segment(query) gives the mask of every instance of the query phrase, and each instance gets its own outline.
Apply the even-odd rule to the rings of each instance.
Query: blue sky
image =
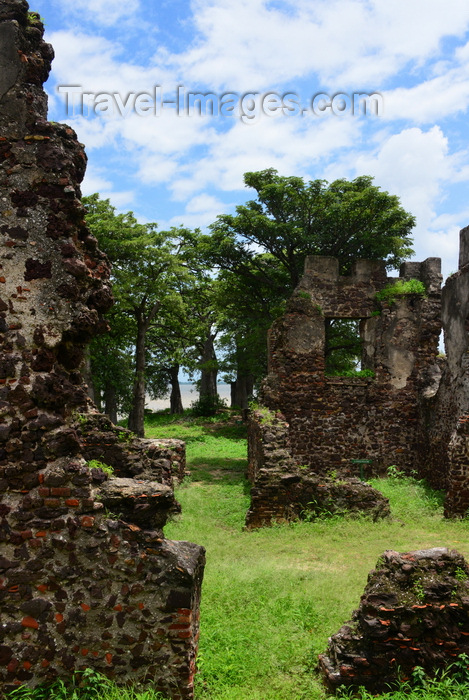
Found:
[[[83,193],[99,192],[121,210],[132,210],[141,221],[156,221],[163,230],[172,225],[207,227],[218,214],[229,212],[254,194],[243,185],[243,172],[275,167],[281,174],[331,180],[365,174],[375,176],[375,184],[400,197],[403,205],[417,217],[415,236],[416,259],[441,256],[445,275],[457,269],[458,230],[469,224],[469,159],[468,136],[469,81],[469,3],[463,0],[240,0],[37,0],[30,6],[45,19],[46,37],[57,53],[47,87],[49,95],[49,119],[71,123],[86,146],[89,162]],[[156,115],[143,100],[141,114],[98,111],[94,96],[88,114],[81,114],[78,106],[67,114],[63,86],[81,86],[74,89],[94,95],[118,95],[123,105],[132,106],[137,95],[161,90],[162,100],[172,102],[178,85],[187,93],[231,94],[232,99],[254,92],[255,109],[243,119],[230,113],[198,116],[166,105]],[[312,113],[311,98],[320,92],[326,96],[381,93],[383,99],[381,114],[352,114],[346,103],[341,115],[329,109]],[[299,106],[290,112],[279,100],[286,94],[295,95]],[[259,109],[264,95],[270,93],[267,115]]]

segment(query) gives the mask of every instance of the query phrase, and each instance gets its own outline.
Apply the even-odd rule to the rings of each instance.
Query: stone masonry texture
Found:
[[[42,86],[49,73],[54,50],[42,40],[43,27],[38,15],[29,12],[25,0],[0,0],[0,683],[4,693],[23,684],[33,687],[90,666],[119,682],[146,682],[175,700],[192,698],[199,623],[199,602],[205,550],[196,544],[165,540],[162,529],[169,515],[179,510],[173,494],[173,478],[181,479],[185,465],[184,448],[179,442],[137,441],[131,434],[114,427],[90,405],[80,370],[86,345],[95,334],[107,330],[102,315],[112,305],[108,263],[85,225],[79,187],[87,160],[72,128],[47,122],[47,99]],[[92,458],[115,467],[115,478],[86,463]]]
[[[371,571],[358,608],[347,623],[329,639],[327,651],[319,657],[319,667],[326,684],[332,692],[342,686],[353,688],[363,686],[373,693],[382,693],[398,685],[400,681],[410,679],[413,669],[420,665],[429,676],[453,663],[460,654],[469,654],[469,569],[463,557],[457,551],[444,548],[401,553],[387,550],[379,559],[375,570]]]
[[[357,261],[350,275],[339,276],[337,259],[312,257],[306,260],[304,276],[288,304],[286,314],[271,328],[269,373],[263,388],[263,403],[272,410],[281,410],[290,426],[290,438],[293,457],[320,473],[332,468],[349,471],[352,459],[372,459],[372,473],[380,473],[392,464],[409,471],[415,467],[419,419],[418,397],[435,367],[441,328],[440,313],[440,259],[431,258],[422,263],[403,263],[400,279],[420,279],[427,290],[426,296],[412,294],[390,302],[376,300],[376,293],[397,279],[387,278],[384,263],[373,261]],[[334,318],[360,320],[363,345],[362,367],[374,371],[374,377],[354,378],[328,376],[325,372],[325,321]]]
[[[469,226],[460,231],[460,249],[459,270],[448,278],[442,292],[442,321],[445,343],[445,358],[440,367],[440,374],[435,383],[435,390],[421,399],[422,413],[422,449],[420,455],[420,471],[435,488],[445,489],[447,493],[445,512],[447,516],[464,517],[469,509],[469,299]]]
[[[446,490],[445,513],[446,517],[465,517],[469,511],[469,226],[460,231],[459,269],[447,279],[442,291],[439,258],[404,263],[400,272],[400,280],[419,279],[426,287],[426,296],[409,295],[389,301],[377,301],[375,294],[396,279],[386,277],[384,262],[356,261],[349,276],[339,276],[337,259],[313,257],[306,259],[304,278],[288,303],[286,313],[270,329],[269,372],[262,389],[262,403],[275,419],[276,430],[267,429],[265,415],[252,413],[249,428],[249,476],[253,485],[253,496],[247,522],[264,522],[277,511],[297,513],[302,504],[288,503],[284,485],[285,474],[300,470],[301,480],[333,475],[345,478],[358,475],[358,467],[352,460],[366,460],[362,467],[365,476],[383,474],[391,464],[406,473],[417,473],[435,488]],[[359,319],[363,344],[362,366],[374,371],[374,377],[351,378],[327,376],[325,369],[326,341],[325,324],[331,318]],[[439,338],[443,330],[446,355],[439,356]]]
[[[340,276],[337,258],[310,257],[306,259],[304,276],[287,305],[286,312],[271,328],[269,342],[269,371],[261,390],[261,402],[274,418],[278,437],[279,417],[283,423],[283,434],[276,448],[276,456],[272,451],[273,432],[268,430],[265,418],[252,414],[249,428],[249,474],[253,486],[251,507],[247,519],[248,524],[266,522],[281,499],[284,513],[288,512],[286,479],[295,474],[299,482],[294,489],[290,481],[288,492],[292,499],[289,508],[294,518],[301,511],[315,511],[316,494],[309,502],[314,507],[304,508],[304,495],[319,478],[325,497],[319,499],[322,512],[333,512],[340,489],[354,510],[369,511],[375,518],[385,514],[386,508],[379,506],[379,496],[369,498],[371,492],[361,488],[364,497],[360,507],[358,495],[359,487],[355,485],[353,498],[345,493],[350,487],[349,479],[360,476],[359,466],[351,460],[365,460],[362,466],[364,476],[383,474],[391,464],[408,473],[418,469],[418,455],[425,437],[422,428],[421,395],[434,395],[435,377],[441,374],[437,358],[441,324],[440,259],[430,258],[421,263],[403,263],[399,278],[387,278],[384,262],[357,260],[348,276]],[[331,319],[352,319],[359,322],[363,348],[362,367],[373,371],[374,377],[346,377],[328,376],[326,372],[326,324]],[[425,285],[426,295],[412,294],[388,301],[378,301],[376,294],[398,280],[418,279]]]
[[[328,474],[315,474],[303,465],[298,465],[291,454],[289,438],[289,425],[279,414],[275,415],[264,408],[250,414],[248,478],[253,485],[251,492],[251,503],[246,518],[246,527],[253,528],[267,526],[275,522],[284,522],[304,518],[313,519],[320,517],[350,513],[365,513],[374,520],[390,516],[389,502],[383,495],[366,483],[357,478],[350,477],[344,478],[331,472]]]

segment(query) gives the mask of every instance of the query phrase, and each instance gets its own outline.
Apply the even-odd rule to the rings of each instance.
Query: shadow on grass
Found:
[[[198,426],[201,432],[199,435],[190,435],[184,434],[191,429],[187,427],[187,423],[181,423],[181,439],[188,443],[203,443],[208,435],[210,437],[222,438],[235,441],[244,440],[247,438],[247,430],[245,424],[237,425],[226,425],[221,426],[203,425]]]
[[[370,484],[390,500],[392,514],[400,513],[399,517],[410,517],[417,518],[431,514],[439,517],[443,517],[443,509],[445,498],[445,492],[433,489],[424,479],[418,479],[412,476],[399,475],[398,477],[377,477],[370,480]]]
[[[246,459],[242,458],[223,458],[215,457],[211,458],[207,457],[202,457],[198,458],[192,458],[190,468],[192,470],[196,468],[207,471],[226,472],[230,472],[242,474],[246,473]]]
[[[226,430],[221,431],[212,429],[202,428],[201,434],[197,435],[187,435],[182,429],[180,435],[180,439],[189,444],[204,443],[207,437],[223,438],[227,440],[232,440],[237,441],[246,439],[246,429],[243,425],[242,432],[238,429],[230,431]]]
[[[436,490],[431,487],[425,480],[421,480],[420,483],[424,496],[435,505],[436,508],[443,508],[446,496],[446,492],[443,490]]]
[[[246,460],[242,459],[234,459],[226,458],[222,460],[215,458],[192,459],[189,469],[190,473],[189,481],[194,482],[215,483],[221,485],[233,485],[238,484],[242,485],[244,494],[250,494],[251,484],[246,480]]]
[[[187,467],[191,476],[185,481],[225,485],[241,485],[245,493],[249,492],[250,486],[245,478],[247,467],[246,445],[247,429],[238,412],[232,411],[225,411],[216,416],[210,418],[194,417],[189,411],[181,416],[172,416],[165,411],[145,415],[145,422],[148,437],[164,436],[166,429],[169,436],[183,440],[187,447]]]
[[[199,428],[203,434],[212,435],[234,440],[245,439],[247,435],[246,425],[242,420],[240,414],[236,412],[225,412],[213,417],[198,417],[192,416],[188,410],[183,415],[174,415],[164,412],[146,413],[145,418],[145,426],[148,428],[163,428],[170,425],[173,432],[177,425],[181,425],[181,438],[188,442],[201,440],[201,436],[193,436],[185,437],[185,433],[195,426]]]

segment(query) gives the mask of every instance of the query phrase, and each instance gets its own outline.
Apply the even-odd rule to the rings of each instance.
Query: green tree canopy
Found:
[[[201,394],[216,395],[216,377],[219,369],[225,369],[243,401],[266,370],[266,337],[269,326],[282,312],[284,304],[301,279],[306,255],[322,255],[338,257],[342,273],[346,272],[355,259],[383,259],[389,268],[395,267],[412,254],[411,231],[415,223],[414,217],[403,209],[398,198],[374,185],[371,177],[362,176],[350,181],[342,179],[329,183],[323,180],[305,182],[302,178],[280,176],[274,169],[245,173],[245,184],[256,191],[256,198],[236,208],[236,214],[218,216],[207,235],[181,228],[159,233],[155,224],[139,224],[131,212],[119,215],[108,201],[93,195],[84,199],[88,209],[87,222],[111,261],[116,305],[113,311],[113,333],[107,351],[114,347],[115,357],[111,363],[101,362],[101,390],[106,393],[104,382],[112,379],[112,369],[129,354],[134,347],[134,381],[130,425],[135,432],[143,432],[144,374],[151,378],[149,389],[157,393],[168,379],[175,389],[179,366],[201,371]],[[344,329],[337,323],[328,325],[332,363],[356,362],[357,344],[353,329]],[[220,362],[215,353],[215,340],[218,336],[224,350],[224,359]]]
[[[207,262],[221,271],[220,280],[225,289],[220,301],[225,314],[221,324],[226,333],[222,336],[227,348],[232,336],[232,348],[228,355],[232,372],[237,365],[238,378],[253,372],[258,381],[266,364],[266,329],[282,312],[284,303],[297,285],[303,273],[305,257],[309,254],[338,257],[342,274],[348,270],[355,259],[385,259],[388,268],[396,267],[413,253],[411,234],[416,219],[403,209],[398,198],[374,185],[371,177],[362,176],[350,181],[340,179],[329,184],[323,180],[305,182],[301,177],[281,177],[274,168],[262,171],[245,173],[245,184],[256,191],[257,198],[237,207],[235,215],[220,215],[211,226],[211,234],[201,237],[199,244]],[[341,347],[340,363],[346,363],[346,345],[350,347],[350,361],[355,361],[357,342],[347,329],[347,338],[340,336],[340,325],[336,325],[329,330],[335,334],[334,345]],[[337,351],[333,357],[340,358]]]
[[[307,255],[321,255],[338,257],[342,271],[348,269],[353,259],[384,259],[389,268],[396,267],[413,253],[410,235],[416,219],[403,209],[397,197],[376,187],[369,176],[358,177],[352,181],[341,179],[328,184],[324,179],[305,182],[302,178],[280,176],[274,168],[262,171],[245,173],[245,184],[257,190],[257,198],[237,207],[236,215],[220,215],[211,227],[211,261],[220,268],[234,271],[248,279],[251,275],[249,267],[254,265],[260,273],[276,286],[284,280],[273,279],[274,270],[266,264],[266,259],[258,257],[260,251],[273,257],[276,277],[281,270],[290,290],[297,285],[303,272],[304,260]]]
[[[147,356],[147,334],[160,316],[170,317],[179,310],[180,303],[177,291],[177,278],[185,272],[176,253],[177,245],[177,231],[159,232],[155,223],[140,224],[131,212],[119,215],[108,200],[101,200],[98,194],[83,198],[87,211],[87,222],[102,249],[108,256],[112,265],[111,281],[116,302],[110,318],[113,342],[108,345],[109,366],[115,366],[126,349],[134,352],[134,371],[129,426],[136,434],[143,435],[143,427],[145,396],[145,372]],[[107,349],[101,345],[100,365],[96,355],[91,367],[103,368],[103,354]],[[120,387],[119,379],[115,378],[114,385]],[[107,371],[103,376],[113,382]]]

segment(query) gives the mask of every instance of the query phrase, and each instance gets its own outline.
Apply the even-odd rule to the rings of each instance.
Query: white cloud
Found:
[[[422,257],[427,256],[437,256],[442,257],[442,272],[445,277],[458,269],[459,257],[459,234],[460,230],[469,224],[469,206],[457,212],[447,213],[436,216],[432,222],[432,228],[427,235],[420,243],[422,253]]]
[[[112,189],[107,191],[105,190],[99,192],[102,199],[110,199],[112,205],[118,210],[127,212],[131,208],[135,198],[135,192],[131,190],[127,191],[115,191]]]
[[[469,25],[469,6],[458,2],[446,7],[440,0],[395,0],[391,5],[383,0],[366,1],[360,0],[318,0],[313,4],[300,0],[290,3],[291,12],[280,11],[261,0],[194,0],[193,7],[196,32],[193,44],[179,53],[170,53],[165,45],[145,66],[130,61],[123,44],[84,32],[61,30],[48,36],[57,51],[52,73],[57,83],[81,85],[88,92],[117,92],[124,98],[130,92],[151,91],[155,85],[162,85],[171,95],[178,81],[190,89],[229,90],[237,92],[275,90],[309,90],[311,96],[326,84],[331,92],[342,91],[379,90],[385,81],[404,68],[409,72],[438,58],[441,40],[448,35],[461,36]],[[386,117],[412,119],[419,123],[466,108],[469,103],[469,47],[457,47],[452,65],[445,59],[426,71],[427,79],[411,88],[403,87],[386,91]],[[116,18],[120,4],[99,1],[96,11]],[[136,12],[138,4],[136,0],[121,5],[129,15]],[[80,6],[90,11],[96,0],[79,0]]]
[[[112,0],[60,0],[61,7],[68,13],[81,18],[82,22],[88,21],[98,25],[111,26],[115,25],[126,19],[130,18],[139,10],[140,4],[139,0]]]
[[[372,175],[375,179],[375,184],[388,191],[399,196],[402,206],[416,216],[417,224],[413,232],[415,250],[417,259],[435,256],[442,257],[445,269],[454,268],[454,258],[457,252],[458,240],[453,237],[457,226],[456,221],[464,221],[464,212],[450,220],[438,217],[437,210],[441,207],[448,186],[458,175],[460,162],[459,155],[449,154],[448,139],[439,127],[435,126],[426,131],[416,127],[405,129],[398,133],[392,134],[387,130],[381,133],[382,141],[374,144],[374,149],[366,153],[362,150],[349,152],[338,162],[326,169],[325,176],[329,179],[346,176],[353,177],[364,174]]]
[[[142,65],[128,61],[123,58],[126,53],[124,45],[96,35],[62,30],[54,32],[47,39],[53,44],[56,56],[52,68],[52,78],[57,85],[81,86],[84,92],[95,93],[118,93],[124,101],[129,93],[152,92],[155,86],[160,85],[172,95],[178,82],[173,72],[165,66],[149,63]]]
[[[432,122],[467,111],[469,104],[469,63],[467,66],[449,71],[445,74],[423,82],[411,88],[403,87],[388,91],[384,95],[384,119],[392,119],[411,120],[416,123],[427,123]]]
[[[469,108],[469,44],[466,35],[469,25],[469,5],[461,0],[445,3],[440,0],[292,0],[270,3],[263,0],[193,0],[186,22],[194,27],[192,44],[182,43],[178,53],[162,43],[157,53],[148,58],[154,36],[136,50],[135,39],[120,29],[135,21],[151,0],[60,0],[73,19],[80,18],[79,31],[58,31],[49,36],[56,50],[52,80],[65,85],[82,85],[88,92],[117,92],[124,97],[130,92],[150,91],[154,85],[164,85],[168,100],[178,81],[190,89],[205,91],[228,90],[237,92],[275,90],[314,94],[317,90],[371,92],[385,89],[385,117],[378,122],[364,119],[296,117],[260,118],[250,125],[226,118],[177,117],[168,108],[160,117],[114,116],[107,118],[69,118],[91,156],[92,168],[83,186],[106,193],[122,207],[132,202],[136,177],[145,184],[164,185],[165,205],[169,194],[181,204],[181,217],[165,210],[166,221],[204,226],[225,208],[216,193],[233,191],[240,202],[251,195],[244,188],[243,173],[274,166],[281,174],[333,178],[372,173],[381,187],[399,195],[404,206],[417,215],[416,243],[418,254],[436,255],[431,246],[440,248],[448,260],[455,253],[454,232],[467,220],[465,205],[448,199],[454,184],[469,179],[469,153],[460,149],[467,132],[454,118]],[[64,103],[62,97],[53,92],[51,107]],[[444,219],[445,207],[452,207],[455,220]],[[86,28],[99,21],[100,37]]]
[[[120,124],[115,120],[97,119],[93,120],[82,116],[78,116],[74,118],[67,117],[64,122],[69,125],[76,131],[79,141],[85,144],[86,151],[89,151],[107,146],[111,146],[115,144],[120,132]]]
[[[416,253],[415,258],[419,260],[423,260],[428,257],[441,257],[442,261],[442,272],[444,280],[450,274],[458,270],[459,248],[459,234],[460,226],[454,226],[446,230],[428,231],[425,237],[420,237],[416,242],[415,251]]]
[[[158,117],[140,117],[134,114],[127,118],[89,119],[78,117],[70,122],[90,150],[105,146],[119,146],[121,158],[128,157],[128,163],[138,170],[138,177],[145,183],[167,183],[177,200],[183,200],[206,187],[213,187],[227,190],[243,188],[243,175],[245,171],[274,167],[284,174],[307,174],[312,165],[330,158],[332,154],[351,146],[357,139],[363,126],[363,121],[353,119],[304,117],[268,117],[260,114],[249,125],[236,118],[224,118],[225,130],[216,129],[218,119],[209,117],[176,116],[174,110],[166,110]]]
[[[433,222],[433,226],[436,230],[440,229],[446,231],[451,228],[460,230],[462,228],[468,225],[469,221],[469,206],[467,206],[460,211],[450,213],[446,212],[436,217]]]
[[[323,119],[294,117],[272,118],[261,116],[256,123],[247,125],[237,120],[228,132],[219,133],[213,141],[207,154],[198,160],[196,169],[187,164],[181,167],[182,177],[174,181],[172,185],[176,199],[183,199],[208,186],[215,187],[226,191],[244,189],[243,176],[245,172],[274,167],[283,175],[307,174],[313,165],[318,166],[322,159],[327,159],[344,148],[350,147],[358,137],[361,126],[358,121],[337,118]]]
[[[454,174],[452,178],[453,183],[469,181],[469,154],[466,152],[462,152],[456,156],[454,160],[456,169]],[[462,161],[459,168],[459,163],[460,159]]]
[[[448,141],[439,127],[436,126],[425,132],[417,128],[406,129],[392,136],[384,142],[376,155],[360,155],[357,159],[356,171],[373,174],[383,187],[400,196],[405,207],[415,212],[426,207],[438,197],[440,183],[448,177],[450,165],[447,158],[448,148]]]
[[[374,90],[387,78],[403,68],[410,62],[418,66],[431,57],[437,57],[442,38],[448,35],[462,35],[469,25],[469,5],[459,2],[445,5],[439,0],[394,0],[393,4],[385,0],[364,1],[360,0],[318,0],[314,2],[299,0],[289,3],[290,12],[279,11],[260,0],[197,0],[193,2],[194,20],[198,34],[191,49],[172,56],[173,63],[183,74],[186,80],[212,85],[213,89],[261,89],[314,73],[319,81],[341,90],[353,84],[358,88],[374,82]]]
[[[112,189],[112,182],[104,176],[96,172],[91,168],[88,167],[81,188],[84,195],[89,195],[96,192],[109,191]]]
[[[426,131],[416,127],[405,129],[397,133],[390,133],[388,129],[376,135],[372,149],[366,150],[360,142],[357,149],[350,150],[342,157],[325,169],[325,177],[329,180],[345,176],[352,177],[365,174],[374,176],[377,185],[400,197],[404,207],[428,220],[432,209],[440,198],[440,185],[452,178],[457,159],[448,154],[448,140],[439,127],[435,126]]]
[[[187,202],[184,212],[173,217],[169,222],[169,226],[178,226],[182,224],[187,227],[194,228],[202,228],[214,221],[219,214],[226,210],[227,206],[219,198],[206,194],[202,194],[194,197]]]
[[[89,195],[98,192],[101,199],[110,199],[112,205],[119,209],[127,209],[133,202],[135,198],[135,194],[132,190],[126,191],[114,191],[114,186],[111,180],[107,178],[105,173],[100,172],[92,167],[87,169],[81,188],[83,195]]]
[[[165,154],[187,154],[189,150],[197,146],[209,145],[215,138],[216,134],[214,120],[209,117],[200,117],[177,116],[173,109],[164,112],[158,117],[153,116],[141,117],[133,115],[124,121],[120,127],[122,137],[137,146],[148,152],[149,156],[154,153]]]
[[[187,203],[186,207],[186,211],[192,213],[200,213],[208,210],[219,211],[221,206],[223,206],[222,202],[214,196],[206,194],[202,194],[193,198]]]
[[[176,159],[167,158],[169,157],[143,154],[140,160],[138,175],[142,182],[146,184],[165,184],[169,183],[177,176],[179,165]]]
[[[448,141],[439,127],[434,127],[425,132],[415,127],[403,131],[390,137],[382,144],[377,153],[358,155],[356,162],[356,172],[374,175],[377,183],[385,189],[399,196],[403,205],[418,217],[420,226],[428,226],[434,209],[440,198],[441,184],[451,176],[451,160],[448,156]]]

